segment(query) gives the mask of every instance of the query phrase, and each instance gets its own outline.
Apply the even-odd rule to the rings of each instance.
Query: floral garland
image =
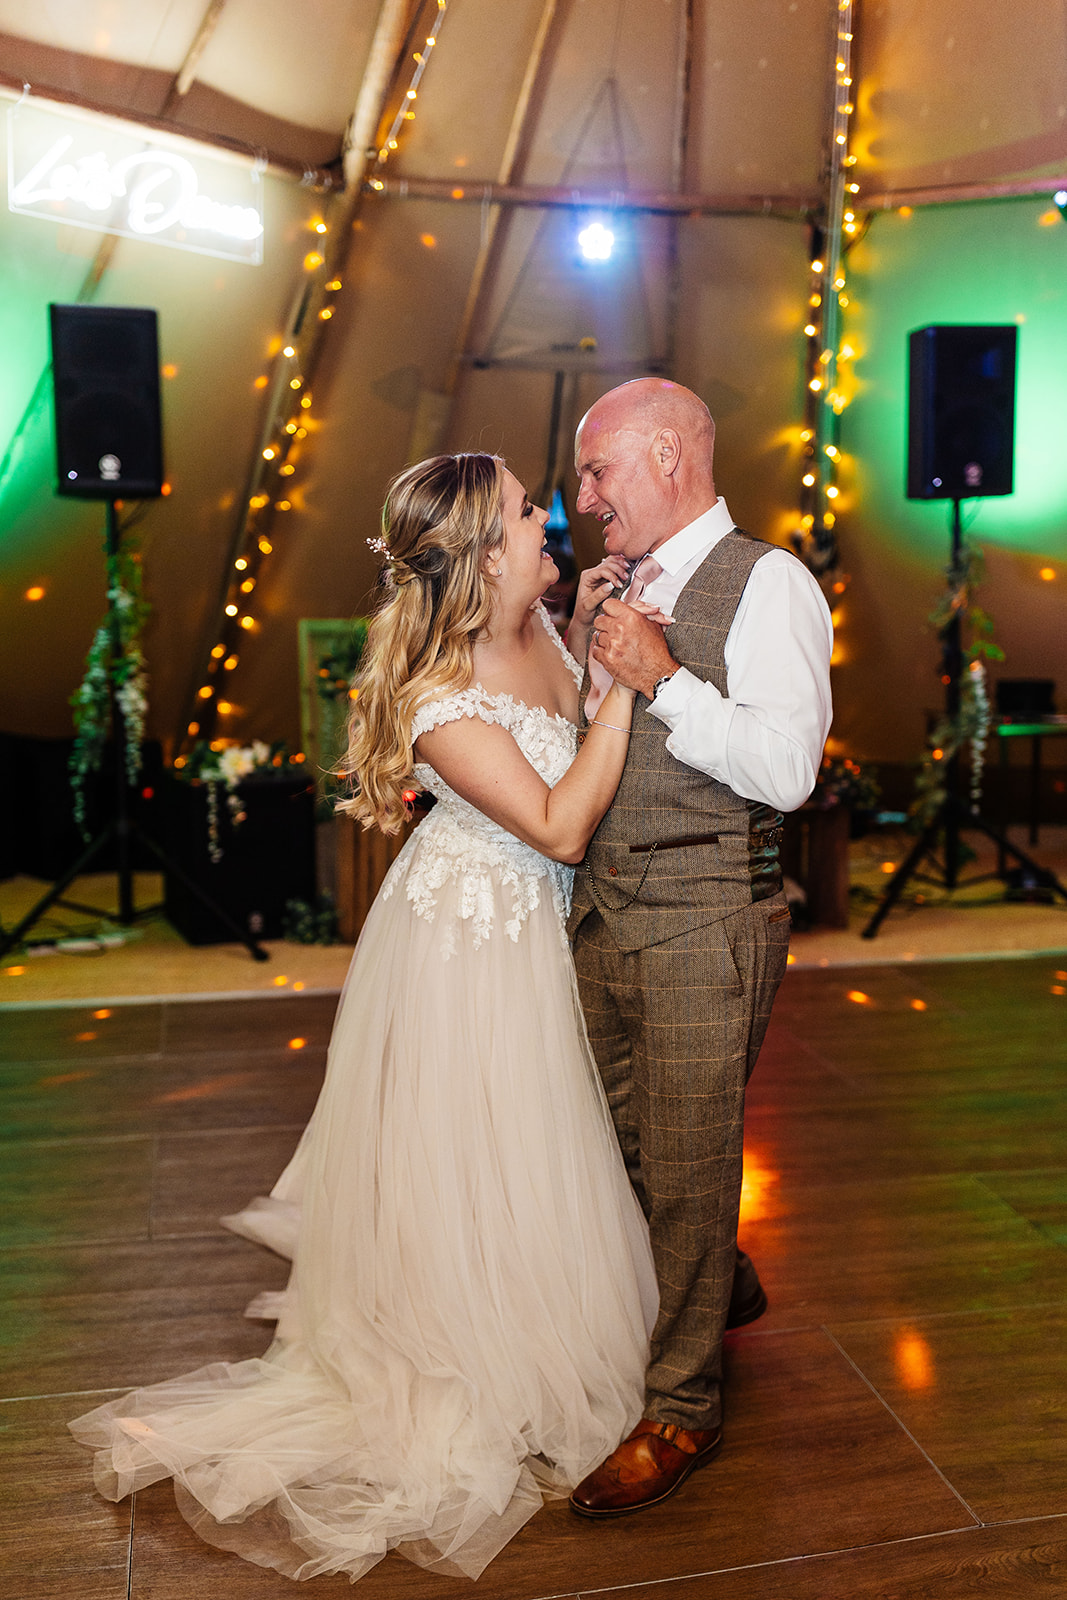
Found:
[[[298,770],[302,760],[292,762],[283,743],[270,744],[257,739],[247,746],[224,745],[220,742],[210,743],[201,740],[194,744],[187,755],[176,764],[175,770],[185,781],[205,784],[208,828],[208,855],[213,864],[218,864],[223,856],[220,832],[220,793],[226,790],[226,805],[232,827],[236,828],[247,819],[243,800],[237,791],[239,783],[253,774],[265,775],[279,769],[291,768]]]
[[[970,802],[977,809],[982,795],[983,767],[991,720],[986,668],[988,660],[1003,661],[1005,652],[993,641],[993,622],[988,614],[974,603],[974,594],[984,575],[984,560],[978,548],[962,544],[956,561],[948,570],[948,586],[927,619],[942,636],[956,617],[971,631],[971,646],[962,653],[966,670],[961,674],[959,708],[954,716],[943,715],[930,732],[915,782],[915,797],[909,813],[917,829],[931,823],[947,796],[945,774],[953,757],[969,742],[971,759]]]
[[[75,739],[69,762],[75,822],[84,840],[89,841],[86,808],[86,785],[89,774],[99,770],[112,718],[112,692],[123,718],[125,731],[125,761],[127,782],[132,786],[140,774],[148,704],[146,671],[140,638],[151,608],[142,596],[142,564],[138,549],[121,546],[117,552],[108,554],[108,616],[97,629],[86,658],[86,670],[81,684],[70,700],[74,715]]]

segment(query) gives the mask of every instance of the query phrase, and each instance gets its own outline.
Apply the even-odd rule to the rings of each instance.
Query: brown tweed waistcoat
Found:
[[[746,905],[777,892],[781,881],[776,859],[783,818],[770,806],[739,797],[726,785],[678,761],[666,751],[667,727],[648,712],[648,699],[637,694],[629,752],[617,795],[595,834],[575,878],[571,931],[595,905],[620,949],[646,948],[722,919]],[[735,528],[717,543],[678,596],[665,638],[675,659],[725,695],[728,685],[723,646],[753,565],[774,547]]]

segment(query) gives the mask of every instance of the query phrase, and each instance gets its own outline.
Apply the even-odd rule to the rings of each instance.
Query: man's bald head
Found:
[[[652,435],[663,427],[675,430],[696,454],[705,456],[710,476],[716,426],[706,405],[693,391],[667,380],[649,377],[630,381],[612,390],[595,402],[580,423],[578,429],[579,437],[588,424]]]
[[[577,510],[594,514],[604,525],[606,549],[632,559],[657,547],[712,506],[717,499],[713,478],[714,423],[704,402],[691,390],[663,379],[645,378],[626,383],[600,398],[583,417],[576,435],[576,467],[580,481]]]

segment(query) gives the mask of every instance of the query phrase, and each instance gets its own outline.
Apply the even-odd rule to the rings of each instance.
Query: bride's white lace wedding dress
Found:
[[[113,1500],[170,1474],[182,1513],[204,1539],[299,1579],[330,1572],[361,1575],[392,1548],[434,1571],[476,1576],[550,1494],[574,1486],[638,1421],[656,1292],[645,1225],[628,1184],[582,1023],[563,924],[572,873],[487,820],[422,765],[415,776],[439,801],[399,855],[366,922],[338,1011],[322,1095],[292,1161],[272,1193],[227,1223],[294,1259],[287,1290],[253,1303],[250,1314],[277,1317],[277,1336],[264,1358],[208,1367],[104,1405],[70,1425],[77,1439],[96,1450],[97,1487]],[[556,784],[575,755],[576,729],[562,718],[474,687],[425,705],[412,737],[443,721],[474,715],[507,728],[547,784]]]

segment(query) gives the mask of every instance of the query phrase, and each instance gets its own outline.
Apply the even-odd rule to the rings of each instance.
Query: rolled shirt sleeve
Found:
[[[789,552],[775,548],[757,562],[750,575],[726,640],[727,695],[685,668],[678,669],[648,709],[671,730],[665,746],[676,759],[728,785],[738,795],[788,812],[803,804],[814,788],[832,715],[829,675],[833,636],[829,607],[809,570]]]

